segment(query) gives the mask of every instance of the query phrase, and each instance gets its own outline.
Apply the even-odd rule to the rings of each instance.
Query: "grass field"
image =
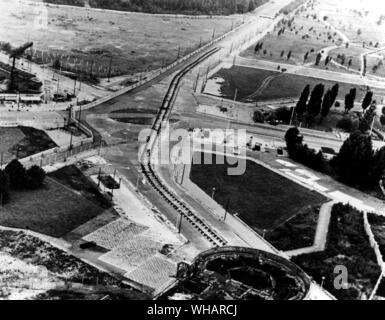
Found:
[[[0,152],[4,152],[3,157],[4,162],[7,162],[13,158],[18,154],[18,158],[24,158],[37,153],[53,148],[57,146],[49,137],[44,131],[36,129],[31,127],[26,127],[20,126],[18,127],[0,127]]]
[[[229,212],[233,213],[238,213],[240,218],[259,233],[263,229],[273,229],[285,221],[301,212],[306,208],[310,206],[319,205],[327,200],[318,193],[309,191],[309,190],[251,161],[247,161],[246,172],[240,176],[231,176],[227,175],[227,164],[219,165],[221,164],[203,165],[193,164],[191,171],[191,180],[201,188],[206,193],[211,196],[212,188],[216,187],[215,196],[215,200],[225,208],[229,200]]]
[[[341,43],[339,37],[325,27],[325,25],[309,17],[299,16],[301,17],[296,17],[290,28],[286,26],[284,33],[278,36],[277,34],[280,28],[276,28],[273,33],[266,35],[261,41],[263,44],[263,48],[259,53],[255,53],[254,50],[255,45],[251,46],[245,51],[241,53],[241,56],[248,58],[254,58],[278,62],[302,65],[305,63],[314,62],[317,54],[323,48]],[[290,59],[287,59],[287,55],[290,50],[292,53]],[[309,52],[307,60],[304,60],[304,55]],[[281,52],[284,51],[284,54],[281,58]],[[267,53],[263,53],[265,49]]]
[[[270,232],[266,232],[265,239],[280,250],[287,251],[305,247],[309,247],[313,245],[319,214],[320,206],[314,206],[307,208],[294,217]]]
[[[193,19],[172,16],[168,17],[154,16],[148,14],[118,13],[69,8],[57,8],[53,6],[48,8],[48,27],[40,29],[33,27],[36,16],[33,8],[29,5],[9,0],[3,0],[4,4],[0,5],[3,12],[3,17],[0,22],[0,27],[3,31],[0,41],[9,42],[14,45],[19,45],[27,41],[34,41],[33,59],[39,62],[50,63],[56,58],[61,59],[63,69],[75,71],[81,73],[91,73],[99,77],[107,77],[111,55],[112,59],[111,75],[115,76],[121,74],[132,74],[158,68],[177,59],[178,54],[183,55],[195,49],[201,44],[211,41],[215,28],[215,37],[242,23],[242,15],[237,15],[228,17]]]
[[[23,191],[12,191],[10,202],[0,209],[0,225],[18,228],[28,229],[55,237],[61,237],[77,227],[103,212],[105,209],[82,196],[80,192],[78,193],[51,179],[47,178],[43,189]]]
[[[48,174],[52,178],[64,185],[68,187],[81,194],[85,198],[92,202],[96,205],[102,208],[107,209],[112,206],[111,202],[102,196],[96,186],[83,174],[81,170],[74,165],[70,165]]]
[[[220,92],[222,97],[229,99],[233,99],[237,90],[237,101],[251,102],[287,98],[293,98],[298,99],[304,87],[308,84],[313,88],[317,83],[323,83],[327,89],[333,86],[335,82],[326,80],[278,72],[238,66],[233,66],[228,69],[222,69],[212,76],[211,81],[218,81],[218,78],[223,80],[220,85]],[[340,88],[338,98],[343,100],[345,95],[354,85],[346,83],[339,83]],[[357,94],[356,101],[360,101],[363,97],[365,92],[363,87],[355,86],[357,89]],[[270,81],[261,89],[261,85],[267,79]],[[247,98],[251,95],[253,95],[252,99]]]

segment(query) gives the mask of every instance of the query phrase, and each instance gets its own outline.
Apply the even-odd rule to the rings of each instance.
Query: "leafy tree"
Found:
[[[367,186],[370,184],[370,179],[368,173],[370,171],[373,161],[373,152],[371,138],[367,135],[357,130],[348,137],[343,144],[338,154],[332,159],[331,164],[342,181],[352,185]]]
[[[322,103],[321,114],[321,120],[327,116],[329,112],[332,105],[331,102],[331,90],[328,90],[324,96]]]
[[[282,58],[285,52],[286,51],[282,50],[280,56]]]
[[[324,85],[320,83],[316,85],[311,93],[309,101],[307,107],[308,114],[313,117],[315,117],[319,114],[321,110],[321,106],[322,98],[324,91]]]
[[[350,93],[351,95],[353,100],[355,100],[356,96],[356,88],[352,88],[350,89]]]
[[[5,167],[5,171],[9,177],[11,187],[15,189],[24,189],[26,186],[26,182],[27,178],[26,171],[22,164],[16,159],[14,159]]]
[[[10,187],[9,178],[8,174],[3,170],[0,170],[0,204],[2,205],[6,204],[9,200],[9,191]]]
[[[28,184],[28,188],[31,189],[37,189],[42,187],[45,177],[45,171],[41,168],[38,166],[34,165],[26,171]]]
[[[366,108],[370,105],[372,101],[373,93],[372,91],[367,91],[367,92],[362,102],[362,109],[365,110],[366,110]]]
[[[345,131],[351,133],[357,130],[358,129],[358,125],[356,121],[355,123],[350,117],[346,116],[345,116],[337,122],[336,127]]]
[[[360,120],[359,126],[359,130],[364,133],[368,131],[370,129],[373,122],[373,120],[376,114],[376,107],[375,103],[372,103],[369,109],[365,112],[363,116]]]
[[[61,67],[60,59],[56,58],[53,62],[52,68],[53,67],[55,69],[60,69]]]
[[[308,58],[309,52],[310,51],[307,51],[304,56],[304,62],[306,62]]]
[[[339,90],[339,85],[340,84],[336,83],[332,86],[331,91],[331,97],[330,95],[331,101],[332,106],[335,102],[337,98]]]
[[[287,55],[287,60],[289,60],[291,58],[292,52],[293,51],[289,51]]]
[[[322,171],[326,170],[325,160],[321,151],[317,152],[313,149],[308,148],[308,146],[303,144],[303,138],[300,134],[298,128],[294,127],[287,130],[285,135],[285,139],[289,157],[295,161],[302,163],[307,166],[316,170]]]
[[[354,102],[356,94],[356,90],[357,89],[353,88],[349,91],[349,93],[345,95],[345,112],[347,112],[351,110],[354,106]]]
[[[300,97],[296,105],[295,110],[297,116],[301,118],[306,111],[307,103],[310,92],[310,86],[308,85],[306,85],[302,92]]]
[[[290,156],[290,152],[297,148],[298,146],[302,145],[303,138],[300,134],[300,132],[298,128],[296,127],[291,127],[293,128],[289,128],[285,135],[285,139],[287,147]]]
[[[321,52],[320,54],[319,52],[316,57],[316,60],[315,65],[318,66],[321,60],[322,56]]]
[[[264,123],[265,119],[264,115],[261,111],[257,110],[255,110],[253,114],[253,121],[256,123]]]
[[[383,147],[378,150],[375,153],[373,160],[373,165],[370,173],[370,177],[373,185],[378,184],[379,180],[383,178],[385,173],[385,147]]]
[[[275,113],[275,119],[281,121],[285,123],[289,123],[291,118],[292,112],[289,107],[279,107],[281,108],[277,108],[274,113]]]

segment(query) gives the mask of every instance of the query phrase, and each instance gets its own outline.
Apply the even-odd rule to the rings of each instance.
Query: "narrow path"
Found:
[[[298,256],[296,255],[306,254],[314,252],[323,251],[326,246],[327,236],[330,219],[331,213],[332,208],[336,201],[331,201],[322,205],[320,209],[317,227],[314,239],[314,243],[313,246],[291,250],[285,252],[289,257]]]
[[[281,76],[283,74],[273,74],[275,75],[271,75],[264,79],[262,83],[258,89],[255,92],[248,96],[242,99],[241,102],[245,102],[256,97],[261,94],[270,83],[272,81],[277,78]]]

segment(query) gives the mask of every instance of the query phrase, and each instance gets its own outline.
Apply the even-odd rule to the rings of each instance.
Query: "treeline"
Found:
[[[295,126],[286,131],[285,139],[288,153],[290,158],[313,169],[330,175],[349,185],[366,190],[373,190],[378,188],[379,182],[384,183],[385,175],[385,146],[375,151],[374,152],[370,135],[359,130],[352,133],[344,142],[337,155],[328,162],[324,157],[321,151],[317,152],[303,143],[303,137]]]
[[[267,2],[267,0],[89,0],[90,7],[114,10],[153,13],[176,14],[184,14],[197,15],[201,14],[208,15],[225,15],[246,13],[252,11],[261,5]],[[84,0],[44,0],[44,2],[59,4],[82,6],[84,5]]]
[[[16,159],[14,159],[6,166],[4,170],[0,170],[0,205],[4,205],[9,201],[10,197],[11,190],[33,190],[38,189],[42,187],[45,179],[45,171],[38,166],[35,165],[27,169]]]

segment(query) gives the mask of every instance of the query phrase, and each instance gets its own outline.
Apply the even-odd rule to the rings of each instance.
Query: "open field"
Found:
[[[102,213],[105,209],[65,186],[49,178],[46,178],[44,189],[23,191],[12,191],[10,202],[0,209],[0,225],[18,228],[28,229],[55,237],[61,237],[96,216]],[[83,194],[87,190],[82,190]]]
[[[349,48],[340,47],[339,49],[331,51],[332,55],[335,59],[335,53],[346,51],[345,56],[353,58],[352,67],[357,70],[361,68],[360,63],[358,63],[360,53],[385,46],[385,30],[384,11],[379,1],[368,1],[364,2],[357,0],[342,0],[337,2],[329,0],[316,1],[314,8],[308,12],[315,13],[322,17],[327,17],[327,22],[332,26],[336,28],[346,36],[350,43]],[[379,69],[374,73],[372,67],[377,63],[377,59],[368,57],[367,73],[383,77],[385,73]],[[338,71],[348,71],[342,68]]]
[[[166,17],[132,13],[120,13],[97,11],[72,8],[62,8],[48,7],[48,28],[35,28],[36,13],[32,6],[10,0],[3,0],[0,6],[3,16],[0,23],[0,27],[3,31],[0,41],[10,42],[13,46],[19,45],[27,41],[33,41],[32,59],[41,63],[52,63],[56,58],[61,61],[62,69],[84,74],[91,74],[98,77],[107,77],[111,55],[112,59],[111,75],[132,74],[158,68],[172,62],[177,59],[178,55],[184,55],[212,39],[213,35],[218,36],[239,25],[243,19],[241,15],[195,19],[171,16]]]
[[[17,155],[20,158],[24,158],[37,153],[53,148],[57,146],[49,137],[45,132],[31,127],[26,127],[21,126],[17,127],[0,127],[0,139],[1,143],[0,148],[0,152],[4,152],[3,157],[4,162],[8,162]]]
[[[238,213],[240,218],[256,231],[260,232],[264,229],[273,229],[288,219],[298,214],[307,207],[321,204],[327,200],[318,193],[309,191],[309,190],[251,161],[247,161],[246,172],[240,176],[231,176],[227,175],[227,164],[215,164],[215,159],[212,160],[214,164],[210,165],[198,164],[193,164],[191,171],[191,180],[201,188],[206,193],[211,196],[213,187],[216,187],[214,199],[225,208],[229,200],[229,205],[228,210],[233,214]]]
[[[333,206],[329,228],[326,249],[322,252],[300,255],[291,259],[302,268],[319,283],[323,282],[321,277],[325,277],[324,282],[324,287],[338,299],[368,299],[380,275],[381,270],[377,263],[376,257],[373,250],[370,245],[368,237],[364,229],[363,220],[363,214],[348,206],[338,204]],[[348,275],[348,288],[345,290],[335,288],[334,284],[336,273],[334,273],[334,269],[337,265],[346,266]]]
[[[7,299],[100,299],[108,293],[112,299],[144,299],[145,295],[122,283],[117,279],[86,264],[80,260],[67,254],[62,251],[39,239],[21,232],[0,230],[0,263],[1,267],[0,278],[2,285],[0,291],[0,298]]]
[[[349,38],[350,42],[355,42],[360,43],[364,42],[369,45],[379,42],[380,47],[385,44],[385,22],[379,18],[384,14],[382,3],[377,1],[369,0],[370,1],[348,0],[342,0],[337,3],[332,0],[323,0],[321,1],[316,1],[313,12],[318,14],[320,17],[327,16],[327,21],[333,26],[340,30]]]
[[[304,87],[309,84],[312,89],[316,84],[323,83],[327,89],[332,87],[336,82],[315,78],[258,69],[238,66],[233,66],[228,69],[222,69],[212,76],[208,83],[208,87],[214,82],[214,87],[219,89],[213,92],[214,95],[219,91],[221,97],[229,99],[233,99],[237,90],[237,101],[250,102],[288,98],[298,99]],[[353,87],[357,87],[357,94],[356,101],[360,101],[363,97],[365,93],[365,88],[350,84],[341,82],[339,85],[339,94],[337,98],[343,100],[346,93]],[[207,94],[212,92],[205,91]]]
[[[280,250],[285,251],[292,250],[305,247],[309,247],[313,245],[319,214],[319,206],[307,207],[301,212],[275,229],[266,233],[264,238],[275,247]]]
[[[273,33],[266,35],[261,41],[263,45],[262,49],[257,53],[254,51],[255,45],[251,46],[245,51],[241,53],[241,57],[253,58],[300,65],[311,62],[315,63],[315,58],[318,52],[326,47],[340,44],[341,40],[335,32],[331,31],[322,23],[310,17],[306,17],[302,12],[301,16],[296,17],[290,25],[284,24],[276,28]],[[284,33],[278,36],[278,33],[282,27],[286,27]],[[290,50],[291,54],[290,59],[286,58]],[[308,56],[306,60],[303,58],[308,51]],[[283,55],[281,56],[282,51]]]
[[[71,165],[58,170],[54,172],[47,174],[52,178],[53,178],[62,184],[81,194],[85,198],[92,202],[96,205],[108,210],[112,205],[110,201],[101,195],[101,194],[97,187],[83,174],[81,170],[76,167],[75,165]]]

